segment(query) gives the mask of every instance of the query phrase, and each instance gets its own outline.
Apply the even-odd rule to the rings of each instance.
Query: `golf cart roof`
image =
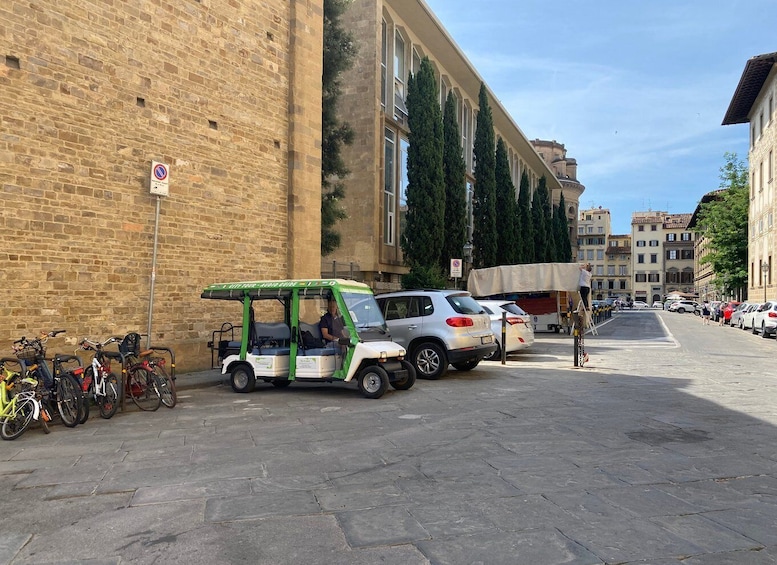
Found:
[[[307,296],[328,296],[335,287],[341,292],[345,291],[357,293],[371,294],[372,290],[368,285],[351,280],[337,279],[298,279],[296,280],[283,280],[249,281],[212,284],[202,291],[201,298],[207,299],[242,300],[247,296],[252,299],[265,298],[281,298],[291,296],[293,290],[297,289],[300,295]]]

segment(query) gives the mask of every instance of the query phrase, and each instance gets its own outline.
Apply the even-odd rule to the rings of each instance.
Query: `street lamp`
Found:
[[[767,261],[762,261],[761,265],[761,269],[763,274],[764,298],[764,302],[768,301],[767,300],[766,288],[767,280],[767,274],[771,265]]]

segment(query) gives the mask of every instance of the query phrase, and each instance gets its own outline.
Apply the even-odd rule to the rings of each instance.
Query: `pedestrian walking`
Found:
[[[703,325],[710,325],[711,310],[709,303],[705,300],[702,306],[702,312],[701,310]]]

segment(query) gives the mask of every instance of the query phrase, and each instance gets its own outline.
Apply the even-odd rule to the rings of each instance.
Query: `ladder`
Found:
[[[587,328],[591,333],[593,335],[599,335],[595,324],[593,320],[592,312],[590,308],[586,308],[582,298],[579,301],[577,308],[577,312],[578,316],[582,316],[583,320],[582,325],[584,333]]]

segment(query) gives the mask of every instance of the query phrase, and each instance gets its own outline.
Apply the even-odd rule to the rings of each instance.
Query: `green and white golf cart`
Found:
[[[200,296],[205,299],[240,301],[242,308],[242,325],[223,324],[213,335],[208,345],[213,353],[215,363],[220,363],[222,374],[231,374],[231,386],[235,392],[252,392],[258,379],[282,388],[293,381],[312,382],[356,381],[361,392],[366,398],[380,398],[390,385],[396,390],[408,390],[416,381],[415,368],[405,358],[406,350],[391,340],[383,317],[370,288],[364,284],[347,279],[236,282],[209,285]],[[342,316],[336,320],[342,325],[342,337],[337,341],[324,342],[318,324],[332,299]]]

